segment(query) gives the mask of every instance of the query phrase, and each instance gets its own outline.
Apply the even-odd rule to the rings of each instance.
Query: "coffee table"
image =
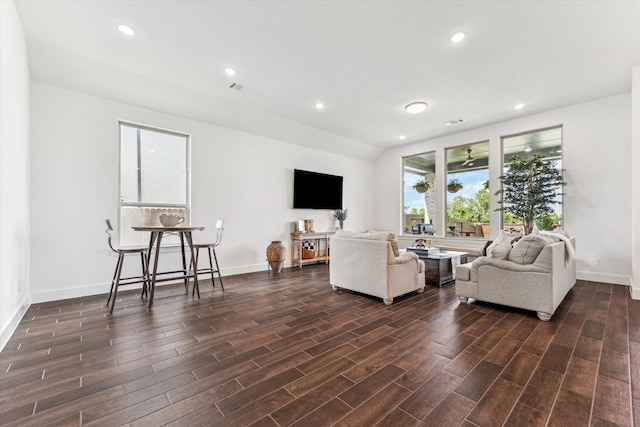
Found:
[[[425,262],[425,283],[440,287],[454,281],[454,273],[451,261],[452,257],[456,256],[460,256],[460,264],[467,263],[468,252],[446,251],[442,251],[437,248],[416,248],[408,247],[406,251],[416,253],[420,259]]]

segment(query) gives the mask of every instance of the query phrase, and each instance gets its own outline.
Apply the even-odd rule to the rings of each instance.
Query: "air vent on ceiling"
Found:
[[[237,91],[244,91],[245,89],[246,88],[242,85],[235,83],[233,83],[228,87]]]
[[[464,122],[464,119],[456,119],[449,121],[443,123],[448,126],[459,124]]]

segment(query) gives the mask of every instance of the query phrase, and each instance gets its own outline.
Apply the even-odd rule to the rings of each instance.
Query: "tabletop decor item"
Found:
[[[334,218],[338,220],[339,222],[339,226],[340,230],[342,230],[344,225],[344,222],[348,216],[348,207],[343,210],[339,209],[340,210],[335,210],[333,214]]]
[[[162,225],[166,227],[172,227],[182,223],[185,221],[185,217],[179,216],[172,214],[162,214],[159,216],[159,220]]]

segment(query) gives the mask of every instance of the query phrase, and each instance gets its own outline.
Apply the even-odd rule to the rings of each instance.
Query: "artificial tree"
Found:
[[[547,160],[540,153],[529,157],[514,156],[511,161],[507,164],[505,173],[499,177],[503,187],[495,193],[500,197],[499,203],[501,207],[496,210],[509,212],[523,221],[525,234],[530,234],[533,229],[535,220],[549,215],[553,213],[552,205],[560,202],[555,198],[562,193],[562,187],[567,184],[562,180],[562,173],[566,170],[558,168],[554,160]]]

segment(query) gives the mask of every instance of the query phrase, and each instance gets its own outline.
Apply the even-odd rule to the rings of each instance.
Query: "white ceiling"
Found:
[[[387,148],[631,90],[631,67],[640,64],[640,1],[259,1],[155,0],[145,1],[15,0],[26,37],[32,79],[114,99],[152,109],[371,161]],[[423,114],[409,115],[403,109],[406,104],[419,99],[428,102],[429,107]],[[125,37],[115,28],[122,22],[136,29],[135,37]],[[466,31],[467,39],[455,46],[447,39],[455,31]],[[229,65],[239,70],[236,76],[228,77],[222,70]],[[463,118],[465,123],[447,127],[442,122]],[[246,87],[242,92],[228,88],[233,82]],[[327,106],[320,112],[313,106],[320,99]],[[513,110],[516,103],[526,104],[522,110]]]

